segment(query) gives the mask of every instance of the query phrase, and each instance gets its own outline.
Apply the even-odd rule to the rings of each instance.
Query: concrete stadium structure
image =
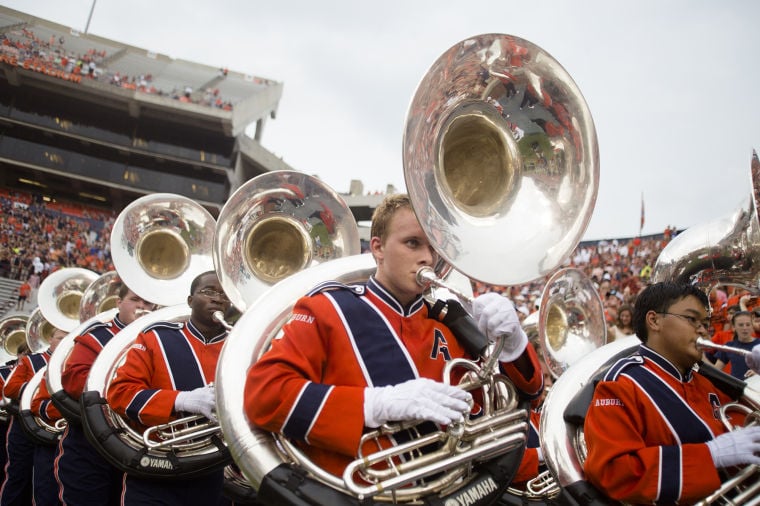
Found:
[[[176,193],[192,198],[205,206],[216,216],[231,193],[248,179],[272,170],[295,170],[260,144],[266,122],[275,117],[284,86],[281,82],[181,60],[89,34],[0,6],[0,183],[1,187],[46,193],[58,198],[118,211],[134,199],[152,192]],[[361,197],[358,219],[365,219],[375,200]],[[83,62],[78,71],[71,62]]]

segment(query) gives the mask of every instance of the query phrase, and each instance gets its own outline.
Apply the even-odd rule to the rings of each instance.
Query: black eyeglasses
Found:
[[[211,288],[204,288],[196,292],[210,298],[218,299],[222,300],[227,301],[229,300],[225,293],[216,290]]]
[[[675,316],[682,318],[689,322],[692,327],[698,330],[700,326],[708,330],[711,322],[709,318],[699,319],[690,315],[686,315],[674,313],[662,312],[658,312],[661,314]]]

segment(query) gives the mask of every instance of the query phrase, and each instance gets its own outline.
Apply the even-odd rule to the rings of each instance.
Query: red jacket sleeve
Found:
[[[35,394],[32,399],[31,406],[32,413],[49,423],[53,423],[62,418],[62,415],[52,402],[51,397],[47,388],[45,378],[43,378]]]
[[[8,398],[13,400],[18,401],[23,387],[32,377],[35,374],[28,356],[24,356],[17,364],[6,381],[3,390],[3,395]]]
[[[118,368],[116,374],[107,391],[107,401],[111,408],[122,416],[146,426],[152,426],[169,422],[175,418],[173,411],[175,401],[179,392],[171,389],[166,384],[160,384],[154,377],[157,373],[157,368],[161,363],[160,350],[155,338],[151,334],[140,333],[128,352],[124,364]]]
[[[334,385],[325,396],[323,405],[308,434],[308,443],[314,447],[323,448],[351,458],[356,455],[364,426],[364,386],[342,385],[335,378],[325,377],[329,357],[331,363],[346,363],[347,370],[355,360],[348,355],[340,355],[341,350],[336,350],[332,353],[328,344],[330,335],[337,335],[343,331],[339,320],[329,318],[335,311],[324,295],[301,298],[292,312],[300,318],[293,318],[283,329],[283,338],[274,340],[270,349],[249,370],[244,399],[246,413],[254,424],[268,431],[280,433],[292,409],[305,387],[322,383]],[[359,384],[354,376],[347,372],[352,383]]]
[[[75,339],[75,343],[64,365],[61,377],[62,386],[68,395],[75,399],[79,399],[84,389],[89,372],[102,347],[95,340],[96,348],[93,344],[94,339],[84,339],[82,335]]]
[[[543,372],[536,352],[532,344],[528,344],[522,356],[527,358],[532,366],[532,375],[529,377],[525,377],[512,362],[501,362],[500,364],[504,372],[513,383],[516,388],[530,398],[538,401],[543,389]]]

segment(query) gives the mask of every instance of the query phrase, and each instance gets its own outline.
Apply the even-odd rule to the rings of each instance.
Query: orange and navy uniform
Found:
[[[421,296],[404,307],[374,279],[370,278],[366,285],[347,286],[334,282],[323,283],[297,302],[288,323],[284,326],[282,337],[274,340],[271,347],[249,371],[245,391],[244,407],[252,423],[270,432],[282,433],[301,445],[312,461],[330,473],[341,475],[345,467],[358,453],[361,436],[365,430],[363,409],[365,388],[392,385],[423,376],[441,382],[445,365],[454,358],[469,358],[465,350],[446,326],[428,316],[428,306]],[[521,393],[531,398],[539,398],[543,387],[543,377],[535,351],[530,346],[526,348],[533,365],[534,375],[525,379],[512,364],[500,364]]]
[[[21,393],[23,388],[34,375],[38,371],[47,364],[51,354],[47,351],[43,352],[27,355],[21,358],[5,382],[3,389],[3,395],[8,398],[17,401],[20,399]]]
[[[113,320],[106,322],[97,322],[90,326],[79,336],[75,338],[73,347],[66,361],[61,374],[61,380],[64,391],[74,399],[79,399],[84,389],[89,372],[95,360],[102,349],[111,339],[115,335],[126,326],[117,316]]]
[[[61,419],[62,415],[58,409],[53,403],[46,384],[46,379],[44,376],[39,384],[37,391],[32,398],[30,409],[32,413],[37,416],[50,425],[54,425],[56,421]]]
[[[611,498],[633,504],[691,504],[719,488],[721,481],[706,442],[727,431],[719,416],[719,408],[732,400],[694,369],[683,375],[671,362],[642,344],[638,353],[615,363],[597,385],[586,417],[584,429],[588,453],[584,469],[589,480]]]
[[[139,334],[127,354],[125,362],[118,370],[109,387],[107,394],[108,403],[113,410],[132,421],[145,426],[151,426],[168,422],[176,418],[174,404],[179,391],[187,391],[207,385],[214,380],[218,358],[227,335],[226,331],[207,340],[189,320],[184,323],[158,322],[148,327]]]

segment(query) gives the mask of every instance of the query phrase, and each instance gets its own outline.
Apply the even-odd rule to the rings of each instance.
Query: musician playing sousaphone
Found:
[[[270,349],[250,368],[245,391],[245,410],[251,422],[267,431],[281,433],[297,443],[318,467],[340,476],[349,462],[359,454],[361,434],[388,422],[427,421],[444,426],[461,421],[473,409],[473,397],[468,391],[443,383],[444,368],[451,359],[470,356],[448,327],[430,316],[430,308],[416,279],[418,268],[433,265],[437,256],[421,227],[406,195],[391,195],[376,208],[372,222],[370,248],[377,265],[376,270],[365,285],[346,286],[335,282],[324,282],[297,302],[282,337],[274,340]],[[506,343],[499,356],[500,366],[524,397],[537,399],[542,391],[542,371],[535,352],[522,329],[513,306],[509,300],[494,292],[476,297],[473,306],[473,317],[482,333],[492,339],[504,334]]]
[[[60,486],[61,497],[65,504],[89,505],[118,504],[122,486],[123,473],[106,461],[87,439],[84,430],[80,425],[69,423],[62,437],[55,474]],[[120,284],[116,304],[118,312],[110,321],[94,323],[74,339],[74,345],[64,365],[61,375],[61,382],[65,391],[72,399],[79,400],[91,367],[103,347],[121,330],[131,323],[142,314],[153,310],[156,305],[135,294],[124,282],[116,281]],[[47,405],[48,410],[55,409]]]
[[[733,400],[694,366],[701,361],[703,351],[697,346],[697,339],[707,337],[709,322],[709,303],[706,295],[696,286],[681,282],[666,281],[653,284],[637,296],[633,321],[636,334],[642,342],[637,353],[614,363],[596,387],[585,420],[584,428],[588,454],[584,469],[588,479],[610,498],[634,504],[692,504],[721,487],[721,473],[735,466],[760,463],[760,427],[755,426],[729,430],[720,419],[720,408]],[[740,420],[732,419],[733,425],[739,425]]]
[[[185,414],[199,414],[215,421],[215,399],[213,383],[219,354],[227,336],[227,330],[213,315],[217,312],[227,313],[231,305],[214,270],[199,275],[192,281],[186,303],[191,307],[190,319],[185,323],[156,322],[141,331],[126,356],[124,364],[119,367],[107,391],[107,400],[113,410],[130,421],[145,427],[167,423]],[[121,505],[138,505],[155,503],[183,505],[188,504],[216,504],[222,496],[223,469],[219,468],[201,476],[175,480],[151,480],[128,474],[124,480]]]

